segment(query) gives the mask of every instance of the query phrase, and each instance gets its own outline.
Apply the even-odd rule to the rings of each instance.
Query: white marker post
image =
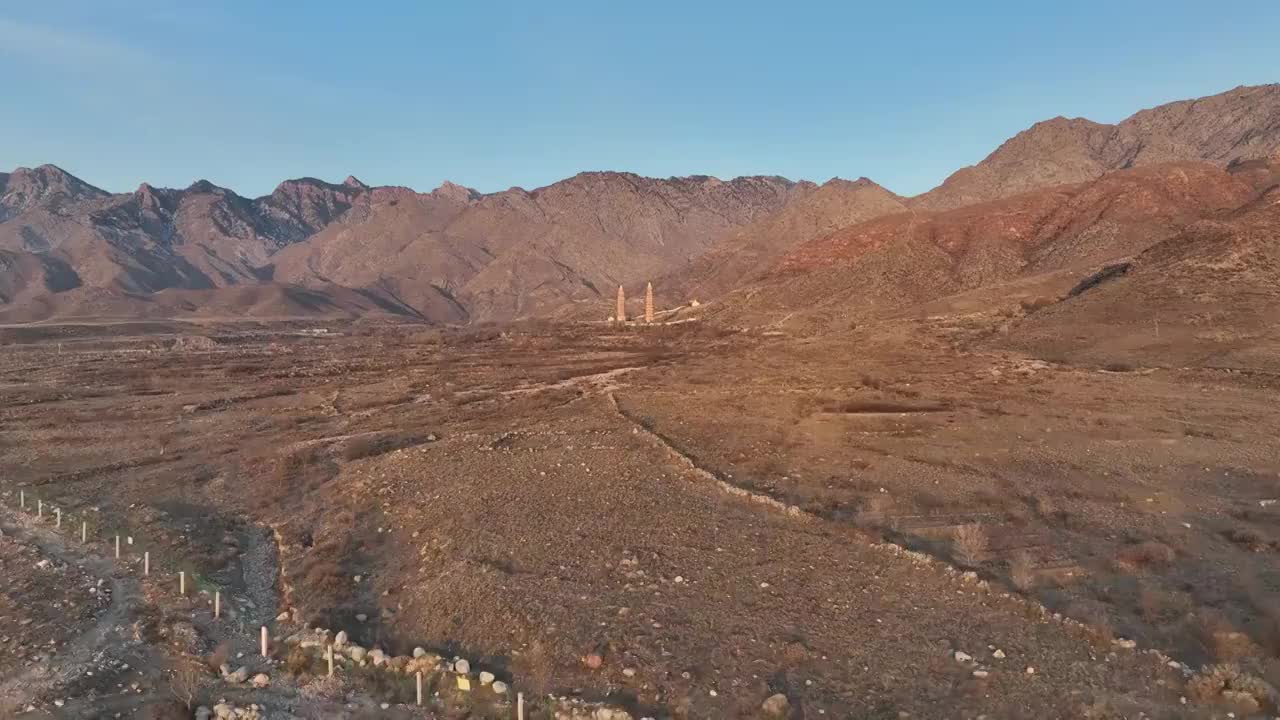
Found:
[[[524,700],[522,692],[517,692],[517,720],[524,720]]]
[[[149,576],[149,570],[150,566],[149,559],[149,551],[144,551],[144,576]]]
[[[418,671],[416,674],[416,704],[421,707],[423,703],[423,679],[422,672]]]
[[[326,653],[328,666],[328,676],[331,677],[334,675],[334,648],[332,644],[328,644]]]
[[[25,511],[26,507],[25,500],[25,490],[20,490],[20,509]]]
[[[260,631],[261,637],[260,643],[261,645],[261,656],[265,658],[269,657],[269,639],[267,626],[262,626]]]
[[[55,528],[60,529],[61,523],[61,512],[60,508],[55,508],[55,515],[56,519],[55,524]]]
[[[37,501],[37,518],[38,520],[42,519],[43,509],[43,502],[40,498]]]
[[[179,574],[180,596],[181,595],[185,596],[185,571],[180,571]]]
[[[82,521],[81,534],[81,538],[82,544],[87,542],[87,521]]]
[[[115,548],[114,546],[115,554],[115,559],[119,560],[120,556],[120,536],[116,534],[115,539]]]
[[[214,597],[214,618],[217,619],[220,617],[220,591],[215,590]]]

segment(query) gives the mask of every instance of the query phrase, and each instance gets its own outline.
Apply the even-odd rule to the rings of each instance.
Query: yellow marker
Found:
[[[470,683],[469,678],[462,676],[457,676],[457,686],[459,690],[466,691],[470,691],[471,687]]]

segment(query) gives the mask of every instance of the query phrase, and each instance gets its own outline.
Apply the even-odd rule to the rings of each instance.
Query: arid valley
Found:
[[[110,195],[51,165],[0,177],[0,717],[45,718],[747,718],[1211,718],[1276,716],[1280,707],[1280,85],[1161,106],[1114,126],[1059,118],[1034,126],[927,194],[902,198],[866,179],[815,184],[768,178],[657,180],[616,173],[588,173],[539,190],[483,194],[450,184],[431,193],[297,179],[256,200],[207,184]]]

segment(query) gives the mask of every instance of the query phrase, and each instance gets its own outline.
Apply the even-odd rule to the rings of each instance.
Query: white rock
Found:
[[[259,673],[252,678],[252,683],[255,688],[264,688],[270,686],[270,677],[265,673]]]
[[[627,677],[634,677],[636,673],[636,670],[629,668],[625,668],[622,670],[622,674]]]
[[[347,653],[350,658],[357,663],[362,661],[366,658],[367,651],[363,648],[357,645],[353,645],[348,648]]]
[[[997,659],[1003,659],[1007,656],[1002,649],[996,649],[993,654],[993,657]]]
[[[348,643],[348,634],[344,631],[340,631],[335,635],[334,644],[335,648],[340,649]]]
[[[506,693],[508,689],[507,683],[497,680],[492,683],[492,688],[495,693],[500,695]]]
[[[988,677],[989,673],[985,670],[973,670],[973,676],[980,679]]]
[[[413,650],[413,657],[418,658],[426,656],[428,653],[424,648],[420,647],[415,647]]]
[[[1026,674],[1031,675],[1036,673],[1034,672],[1036,672],[1034,667],[1028,666],[1026,669]]]
[[[962,651],[954,651],[954,659],[958,662],[968,662],[972,660],[972,657],[968,654]]]
[[[357,621],[362,622],[367,622],[368,618],[367,614],[361,613],[356,615]]]
[[[454,664],[454,671],[460,674],[468,674],[470,670],[469,662],[465,659],[458,659]]]
[[[380,666],[385,663],[387,659],[384,652],[380,649],[375,648],[368,653],[368,656],[371,662],[376,666]]]
[[[490,672],[486,671],[479,672],[479,680],[482,685],[487,685],[492,683],[496,679],[494,675]]]

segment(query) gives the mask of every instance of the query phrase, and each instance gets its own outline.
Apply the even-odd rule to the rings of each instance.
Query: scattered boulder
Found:
[[[761,707],[762,712],[768,717],[777,718],[784,718],[788,716],[789,710],[789,698],[784,694],[778,693],[771,696],[765,700]]]
[[[428,653],[424,648],[420,647],[415,647],[413,651],[413,658],[420,658],[426,656]]]
[[[481,684],[484,685],[488,685],[494,682],[496,678],[491,672],[485,671],[480,672],[478,677]]]
[[[962,651],[954,651],[954,659],[958,662],[968,662],[972,660],[972,656]]]
[[[270,684],[270,677],[265,673],[259,673],[252,678],[252,685],[256,688],[267,688]]]
[[[495,680],[492,684],[492,688],[495,693],[501,695],[506,694],[508,690],[507,684],[503,681]]]
[[[347,654],[353,661],[358,663],[363,662],[368,652],[363,647],[356,645],[351,645],[347,650]]]
[[[335,649],[342,649],[348,642],[348,634],[344,631],[339,631],[334,638],[334,645]]]
[[[245,682],[249,676],[248,667],[242,666],[240,668],[226,676],[227,681],[233,684],[239,684]]]
[[[457,659],[454,664],[454,671],[460,674],[468,674],[470,671],[470,667],[469,662],[465,659]]]

